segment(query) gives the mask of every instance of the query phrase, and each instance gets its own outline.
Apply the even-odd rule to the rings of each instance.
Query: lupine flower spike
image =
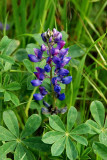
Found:
[[[46,66],[45,64],[44,68],[36,67],[37,72],[34,72],[36,79],[31,81],[32,85],[35,86],[39,86],[39,89],[40,93],[36,93],[33,95],[35,100],[42,100],[48,93],[45,88],[45,87],[42,86],[43,80],[46,78],[50,78],[50,84],[52,93],[53,103],[52,105],[48,105],[47,101],[46,103],[45,101],[44,104],[46,108],[42,108],[42,113],[48,113],[48,112],[52,114],[55,113],[55,114],[60,113],[65,113],[66,111],[66,107],[60,110],[56,108],[55,104],[55,100],[56,98],[62,101],[63,100],[65,99],[65,94],[60,92],[62,91],[61,90],[60,83],[67,84],[69,84],[72,80],[72,76],[67,76],[69,75],[69,71],[63,67],[67,64],[68,64],[71,59],[71,57],[67,57],[69,48],[63,48],[65,44],[65,41],[62,40],[62,34],[58,31],[55,29],[54,28],[51,32],[48,28],[47,32],[42,33],[41,35],[42,39],[45,43],[46,44],[42,44],[41,49],[34,48],[34,55],[29,54],[28,56],[31,62],[40,62],[44,58],[43,55],[44,51],[46,51],[48,56],[46,59]],[[55,69],[54,70],[54,75],[52,70],[54,65]],[[50,72],[50,76],[49,76],[46,74]],[[56,43],[56,48],[55,46]]]

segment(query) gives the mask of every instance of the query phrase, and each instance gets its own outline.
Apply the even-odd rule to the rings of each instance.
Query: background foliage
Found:
[[[104,125],[103,119],[100,123],[100,118],[105,119],[104,113],[107,113],[107,44],[106,30],[107,26],[107,0],[35,0],[0,0],[0,22],[4,25],[4,29],[0,31],[0,104],[0,125],[2,131],[6,134],[6,138],[0,138],[1,142],[1,147],[3,143],[7,148],[11,146],[10,150],[7,151],[6,154],[9,153],[7,157],[14,158],[12,153],[13,153],[16,145],[17,145],[15,152],[15,157],[17,157],[17,151],[23,151],[22,157],[25,153],[26,159],[31,159],[35,158],[44,160],[47,159],[67,159],[65,150],[62,155],[56,158],[52,157],[50,151],[50,145],[44,144],[38,136],[42,136],[42,134],[51,130],[48,124],[48,118],[40,113],[43,106],[42,101],[37,103],[33,99],[33,95],[38,89],[31,86],[30,82],[34,77],[33,73],[37,64],[32,64],[28,59],[28,54],[33,54],[33,48],[38,47],[43,43],[40,36],[41,33],[49,28],[51,29],[55,28],[62,32],[63,38],[66,42],[66,47],[69,47],[69,56],[73,57],[67,68],[72,76],[74,81],[65,87],[61,86],[66,94],[66,98],[63,102],[57,101],[57,106],[61,108],[67,105],[68,109],[74,105],[78,112],[75,127],[80,124],[86,122],[90,124],[91,122],[97,129],[97,134],[93,135],[85,135],[89,142],[87,148],[79,144],[77,144],[79,155],[79,159],[83,160],[84,154],[88,160],[90,156],[91,160],[100,160],[105,157],[102,157],[102,151],[97,152],[93,152],[92,147],[93,140],[98,141],[98,136],[102,143],[98,142],[93,144],[93,148],[96,150],[101,146],[107,144],[103,144],[102,137],[100,130],[99,125]],[[96,111],[92,111],[92,106],[95,100],[101,101],[105,107],[101,117],[97,119],[95,116],[96,112],[100,114]],[[27,135],[26,129],[26,125],[29,125],[31,116],[35,116],[38,120],[38,127],[31,129],[32,133]],[[18,143],[21,139],[17,137],[19,131],[28,136],[24,141],[24,146],[20,146],[20,143],[16,144],[16,138]],[[67,114],[59,116],[65,125],[66,125]],[[45,80],[44,84],[49,91],[49,82]],[[6,31],[6,24],[10,24],[10,29]],[[38,66],[44,66],[45,62],[41,61]],[[51,99],[47,96],[45,100],[51,103]],[[27,145],[32,150],[25,150]],[[94,119],[96,122],[89,121],[88,119]],[[107,147],[103,146],[105,149],[104,156],[107,150]],[[107,122],[105,122],[105,128],[107,128]],[[5,145],[3,141],[9,141]],[[4,150],[0,148],[0,152],[4,152]],[[3,160],[6,158],[5,154],[3,155]],[[10,121],[5,119],[10,117]],[[5,129],[5,124],[9,130]],[[97,122],[99,126],[95,126]],[[91,113],[90,110],[90,103],[91,105]],[[35,127],[37,126],[34,120]],[[37,147],[41,144],[40,148]],[[11,122],[11,116],[13,114]],[[17,124],[12,124],[13,122]],[[39,114],[39,117],[36,115]],[[6,123],[7,120],[8,125]],[[88,153],[89,157],[87,157]],[[37,131],[36,130],[39,127]]]

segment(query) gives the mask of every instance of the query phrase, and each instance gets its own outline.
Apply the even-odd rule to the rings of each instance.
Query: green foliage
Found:
[[[66,128],[61,120],[59,116],[55,115],[50,116],[49,119],[49,123],[53,130],[53,131],[48,132],[43,135],[42,141],[45,143],[49,144],[53,144],[51,148],[51,152],[53,156],[57,156],[61,155],[61,154],[64,150],[65,147],[66,149],[67,157],[70,159],[76,159],[78,154],[74,143],[72,140],[72,139],[83,145],[88,145],[88,143],[85,137],[79,135],[86,134],[90,131],[88,130],[90,130],[87,124],[81,124],[78,126],[72,129],[76,120],[77,110],[72,106],[69,110],[67,116],[67,129],[64,128]]]
[[[4,24],[4,29],[0,31],[0,160],[12,160],[14,155],[14,160],[35,160],[33,159],[50,160],[52,159],[57,160],[77,159],[82,160],[107,160],[107,117],[105,116],[107,112],[107,54],[106,17],[106,12],[107,1],[91,0],[64,0],[66,1],[58,0],[32,0],[28,1],[24,0],[0,0],[0,22]],[[73,80],[71,84],[67,85],[67,87],[61,84],[62,91],[66,93],[66,100],[62,102],[58,101],[57,100],[56,107],[61,108],[65,106],[70,109],[67,114],[58,116],[54,115],[49,118],[50,127],[48,124],[48,116],[42,116],[42,124],[41,119],[36,113],[41,114],[41,109],[43,106],[42,101],[38,103],[33,100],[32,93],[38,91],[31,85],[30,81],[35,78],[34,72],[37,65],[32,63],[28,60],[28,54],[34,54],[34,48],[40,48],[40,45],[43,44],[40,34],[49,28],[51,29],[55,28],[62,32],[63,40],[66,40],[65,48],[69,46],[68,56],[72,57],[70,63],[66,66],[72,76]],[[48,80],[46,79],[43,84],[50,93],[50,85]],[[38,66],[43,68],[45,64],[45,60],[38,63],[40,64]],[[45,100],[51,104],[50,99],[50,94],[46,96]],[[10,29],[6,31],[6,24],[10,24]],[[87,131],[87,124],[90,128],[87,134],[83,136]],[[27,107],[28,120],[26,116],[26,109]],[[42,134],[45,143],[42,142]],[[45,51],[43,56],[47,54]],[[36,128],[38,130],[35,134]],[[75,106],[75,108],[70,106]],[[52,157],[50,152],[52,152]]]
[[[0,127],[0,140],[6,142],[1,146],[0,147],[0,159],[3,160],[6,155],[11,152],[12,153],[15,149],[15,153],[14,156],[15,160],[20,159],[28,159],[34,160],[35,158],[33,154],[28,148],[28,147],[32,149],[37,150],[44,152],[46,152],[48,148],[49,151],[49,146],[46,145],[42,142],[40,137],[36,137],[28,138],[28,136],[34,133],[40,126],[41,122],[41,118],[37,114],[33,114],[33,115],[29,117],[21,134],[19,133],[19,129],[17,117],[15,115],[13,111],[9,110],[3,113],[3,119],[5,124],[9,130],[1,126]]]
[[[90,133],[91,134],[98,134],[99,136],[99,141],[101,142],[94,142],[93,145],[94,152],[98,154],[102,158],[106,159],[107,157],[107,131],[106,120],[104,125],[105,115],[105,110],[103,104],[99,101],[93,101],[90,106],[90,110],[93,117],[93,119],[97,122],[95,122],[92,120],[87,120],[87,122],[86,122],[89,126],[91,130]]]

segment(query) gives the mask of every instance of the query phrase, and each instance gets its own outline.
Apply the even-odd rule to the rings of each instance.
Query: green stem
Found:
[[[35,87],[30,97],[26,106],[25,112],[26,116],[27,117],[28,117],[28,113],[30,106],[33,96],[34,92],[35,93],[37,89],[37,87]]]

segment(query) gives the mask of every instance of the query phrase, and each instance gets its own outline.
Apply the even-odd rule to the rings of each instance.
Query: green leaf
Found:
[[[16,138],[11,132],[4,128],[5,127],[0,126],[0,140],[3,141],[11,141],[16,139]]]
[[[1,51],[6,48],[6,47],[9,43],[11,40],[6,36],[5,36],[1,39],[0,44],[0,51]]]
[[[78,153],[75,146],[69,137],[67,137],[66,142],[66,153],[68,158],[73,160],[77,158]]]
[[[57,156],[62,155],[60,154],[64,151],[66,139],[67,138],[63,137],[61,138],[52,145],[51,150],[52,156]]]
[[[80,47],[75,44],[75,45],[69,47],[69,56],[70,54],[71,58],[75,58],[83,56],[85,53],[85,51],[84,52],[85,49],[84,47],[84,50],[82,49],[83,47],[83,45],[81,49]]]
[[[0,55],[0,59],[2,59],[6,62],[8,62],[12,64],[14,64],[14,61],[12,57],[5,55],[1,54],[3,55]]]
[[[19,137],[19,128],[17,118],[13,111],[9,110],[8,111],[4,111],[3,114],[3,119],[8,129],[17,137]]]
[[[28,59],[24,59],[23,62],[28,71],[32,73],[34,70],[32,64]]]
[[[36,150],[43,152],[49,152],[50,151],[50,147],[51,145],[46,144],[42,142],[41,137],[36,137],[38,136],[34,137],[33,137],[23,140],[23,143],[30,148]]]
[[[8,44],[3,51],[3,54],[8,55],[10,55],[16,50],[20,43],[20,41],[12,39]]]
[[[81,124],[79,125],[71,131],[71,134],[84,134],[89,133],[90,129],[88,125],[86,124]]]
[[[67,128],[68,132],[70,132],[76,120],[77,116],[77,109],[76,111],[75,107],[72,106],[69,110],[67,116]]]
[[[6,91],[4,93],[4,103],[6,101],[10,101],[11,99],[11,98],[10,94]]]
[[[105,115],[105,109],[102,103],[103,102],[97,101],[93,101],[90,106],[90,110],[92,115],[94,119],[99,125],[103,127],[104,123]]]
[[[96,155],[97,153],[100,157],[101,155],[101,158],[104,158],[102,159],[107,160],[107,146],[106,146],[103,144],[99,142],[95,142],[92,147],[93,147],[93,149]]]
[[[11,142],[7,142],[1,146],[0,147],[0,160],[4,160],[4,158],[8,153],[13,152],[15,148],[17,143],[13,141]]]
[[[46,133],[45,133],[42,138],[42,140],[44,143],[51,144],[53,143],[65,135],[66,134],[61,132],[55,131],[51,131]]]
[[[100,133],[99,138],[100,142],[107,146],[107,129],[104,133],[104,131]]]
[[[87,120],[86,123],[90,128],[89,134],[99,134],[101,132],[101,128],[95,121],[91,120]]]
[[[34,114],[30,116],[27,121],[25,125],[24,129],[21,134],[21,138],[23,138],[32,134],[40,127],[41,121],[41,117],[39,115],[35,114]]]
[[[14,106],[18,106],[20,103],[18,98],[14,93],[10,92],[7,93],[9,93],[11,97],[11,101],[16,105]]]
[[[88,145],[88,143],[87,139],[81,136],[77,135],[72,135],[71,133],[71,137],[79,143],[86,146]]]
[[[19,143],[17,146],[16,151],[15,149],[14,159],[17,160],[35,160],[34,155],[32,154],[33,153],[28,150],[23,146]]]
[[[5,89],[7,90],[14,91],[12,90],[17,90],[21,89],[21,87],[19,83],[17,82],[12,82],[6,86]]]
[[[49,117],[49,123],[51,127],[55,130],[62,132],[65,132],[65,127],[59,116],[55,115],[53,115]]]

